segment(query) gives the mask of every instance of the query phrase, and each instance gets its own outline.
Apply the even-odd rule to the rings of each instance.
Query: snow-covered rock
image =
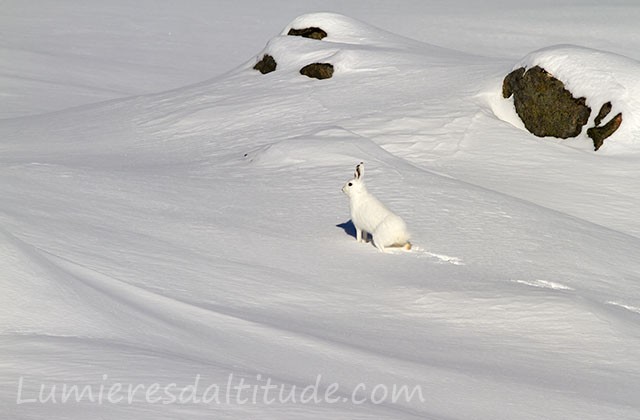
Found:
[[[637,152],[640,145],[640,62],[630,58],[604,51],[570,45],[559,45],[532,52],[514,66],[514,71],[505,78],[506,94],[513,93],[518,113],[529,130],[538,136],[575,137],[581,132],[592,139],[596,150],[602,147],[606,152]],[[564,101],[557,98],[562,97],[564,88],[573,96],[575,113],[563,111]],[[532,78],[536,69],[542,69],[547,75],[548,81],[543,77]],[[525,106],[540,110],[527,113]],[[566,128],[554,128],[561,124],[563,119]],[[554,80],[561,81],[559,86],[554,85]],[[589,130],[581,130],[583,125]],[[608,140],[603,144],[603,140],[610,136]]]

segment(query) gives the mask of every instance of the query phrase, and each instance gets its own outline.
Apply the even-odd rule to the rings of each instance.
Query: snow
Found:
[[[5,97],[0,130],[0,412],[10,419],[167,419],[171,418],[284,419],[637,419],[640,415],[640,253],[637,124],[631,114],[600,151],[593,153],[589,138],[540,139],[522,130],[510,101],[501,97],[501,79],[519,65],[545,64],[565,83],[601,102],[604,88],[626,114],[635,112],[638,9],[633,2],[542,1],[531,7],[504,2],[328,2],[328,12],[314,13],[317,3],[192,1],[187,5],[150,2],[8,2],[0,14],[3,30],[0,84]],[[367,165],[367,188],[406,221],[415,249],[384,254],[355,240],[346,196],[339,190],[361,160]],[[332,79],[316,80],[298,74],[300,66],[326,60],[337,68]],[[298,25],[322,26],[330,35],[321,41],[283,35]],[[63,400],[63,386],[88,387],[103,399]],[[412,400],[377,399],[396,385],[421,390]],[[260,387],[270,383],[297,400],[266,402]],[[267,52],[276,58],[278,69],[264,76],[251,68]],[[180,399],[196,388],[198,398]]]

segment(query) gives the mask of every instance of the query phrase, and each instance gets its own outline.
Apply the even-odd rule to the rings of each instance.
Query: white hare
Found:
[[[356,167],[354,178],[343,186],[342,191],[350,198],[350,213],[352,222],[356,229],[356,238],[358,242],[367,242],[368,234],[372,235],[374,245],[383,253],[387,247],[402,247],[407,250],[411,249],[410,237],[405,222],[381,203],[378,199],[368,192],[363,182],[364,165],[361,161]]]

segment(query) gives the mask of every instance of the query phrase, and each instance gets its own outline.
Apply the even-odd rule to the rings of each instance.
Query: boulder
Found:
[[[252,68],[259,71],[263,74],[267,74],[276,70],[277,64],[275,60],[271,55],[265,54],[261,60]]]
[[[292,36],[299,36],[312,39],[320,40],[327,36],[327,32],[318,27],[307,27],[309,28],[297,29],[293,29],[295,28],[290,29],[287,35]]]
[[[503,81],[502,91],[504,99],[514,96],[515,110],[527,129],[533,134],[540,137],[550,136],[564,139],[570,137],[574,137],[580,134],[584,125],[588,122],[591,110],[586,104],[586,97],[576,98],[565,87],[563,83],[538,65],[527,70],[519,68],[508,74]],[[605,139],[610,136],[618,129],[622,122],[622,113],[618,114],[605,124],[601,126],[602,122],[612,110],[612,103],[607,101],[601,108],[594,121],[594,126],[587,129],[587,134],[593,141],[596,152],[601,147]]]
[[[539,137],[551,136],[565,139],[577,136],[589,119],[591,109],[585,105],[586,101],[584,97],[576,98],[565,88],[563,83],[554,77],[538,65],[527,70],[520,68],[515,70],[505,77],[503,84],[503,97],[508,98],[513,95],[515,108],[517,113],[528,131]]]
[[[328,63],[313,63],[303,67],[300,71],[301,74],[307,76],[311,78],[323,79],[327,79],[332,77],[334,69],[333,65]]]

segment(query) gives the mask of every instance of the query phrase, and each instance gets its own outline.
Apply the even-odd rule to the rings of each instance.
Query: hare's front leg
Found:
[[[363,231],[357,227],[356,228],[356,236],[357,242],[362,242]]]
[[[369,233],[365,231],[362,231],[362,242],[367,243],[368,241]]]

